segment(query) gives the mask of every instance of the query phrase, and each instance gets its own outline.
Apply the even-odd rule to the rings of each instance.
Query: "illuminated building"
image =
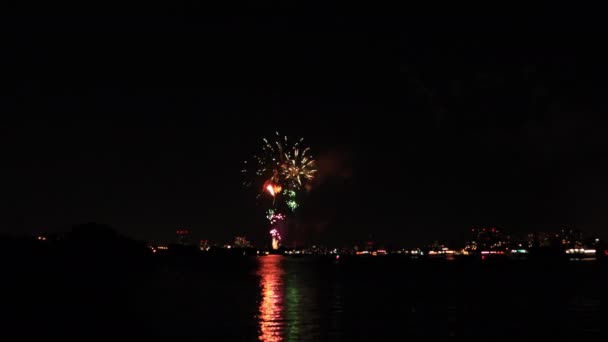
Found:
[[[190,234],[190,230],[186,229],[180,229],[176,231],[177,239],[178,239],[178,243],[182,245],[187,245],[190,243],[190,239],[191,235]]]
[[[469,248],[469,252],[473,251],[486,250],[492,250],[505,249],[510,243],[510,236],[505,234],[498,229],[494,227],[487,228],[483,227],[480,229],[472,228],[473,241],[469,242],[467,245]]]
[[[527,234],[526,242],[529,247],[555,247],[553,248],[562,247],[583,247],[583,235],[579,230],[571,229],[562,229],[556,232],[535,232]]]
[[[470,255],[468,254],[473,254],[477,252],[477,245],[476,241],[468,241],[463,249],[463,254]]]
[[[245,237],[237,236],[236,238],[235,236],[234,246],[237,248],[248,248],[252,247],[252,245]]]

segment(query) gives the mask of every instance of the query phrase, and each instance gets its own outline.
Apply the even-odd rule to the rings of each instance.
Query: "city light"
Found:
[[[511,253],[516,254],[525,254],[529,253],[528,250],[524,249],[515,249],[511,250]]]
[[[596,254],[596,249],[592,249],[576,248],[570,248],[565,251],[566,254]]]

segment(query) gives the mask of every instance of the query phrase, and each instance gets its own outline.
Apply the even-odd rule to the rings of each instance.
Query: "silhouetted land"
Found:
[[[501,339],[523,338],[527,336],[586,338],[598,338],[605,334],[602,325],[606,318],[600,310],[607,270],[605,261],[573,262],[563,259],[541,258],[530,261],[464,259],[451,262],[444,260],[415,260],[387,257],[343,257],[338,261],[329,257],[292,258],[275,255],[261,257],[212,253],[205,255],[186,250],[166,255],[152,254],[145,244],[120,236],[107,227],[96,225],[78,226],[61,239],[49,243],[23,238],[4,238],[0,240],[3,303],[1,320],[4,335],[159,336],[194,336],[204,339],[256,340],[271,333],[292,340],[353,340],[405,339],[409,337],[467,337]]]

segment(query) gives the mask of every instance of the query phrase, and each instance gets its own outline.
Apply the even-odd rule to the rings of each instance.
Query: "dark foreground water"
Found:
[[[599,262],[500,262],[421,260],[415,261],[387,257],[334,259],[309,257],[295,258],[271,255],[260,257],[182,259],[176,258],[155,260],[142,266],[136,263],[125,266],[79,262],[57,268],[50,261],[39,267],[9,269],[3,281],[2,332],[9,335],[162,336],[194,336],[204,340],[274,341],[365,340],[412,340],[416,338],[513,340],[530,336],[552,338],[597,339],[605,337],[606,318],[601,309],[606,266]]]

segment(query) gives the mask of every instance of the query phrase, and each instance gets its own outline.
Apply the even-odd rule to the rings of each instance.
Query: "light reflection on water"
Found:
[[[601,289],[594,272],[581,268],[539,271],[534,264],[509,264],[481,270],[474,265],[446,263],[438,264],[389,264],[389,261],[373,263],[355,259],[347,263],[332,263],[324,259],[304,258],[300,259],[274,255],[257,258],[257,278],[258,294],[256,323],[258,341],[316,341],[406,339],[420,337],[457,338],[485,336],[515,338],[523,332],[532,336],[573,336],[592,337],[601,335],[600,293]]]
[[[337,283],[323,282],[322,276],[312,276],[309,263],[290,260],[284,256],[271,255],[258,258],[258,270],[260,294],[258,321],[258,338],[262,341],[316,341],[328,337],[322,335],[333,334],[339,330],[338,317],[342,311]]]
[[[270,255],[265,257],[259,258],[259,268],[257,273],[260,277],[261,301],[259,307],[259,314],[258,318],[260,335],[259,340],[272,342],[277,341],[282,341],[284,337],[283,335],[285,320],[284,293],[283,291],[284,285],[283,281],[284,271],[282,267],[282,256],[274,255]]]

